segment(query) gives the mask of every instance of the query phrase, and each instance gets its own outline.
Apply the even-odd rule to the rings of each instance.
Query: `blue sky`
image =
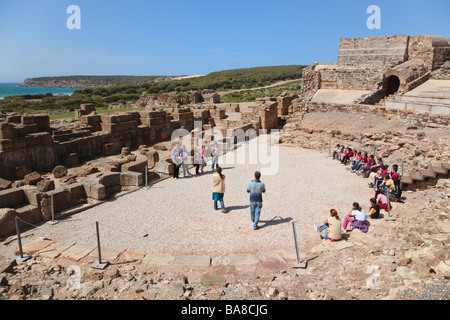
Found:
[[[21,82],[24,78],[45,76],[78,75],[195,75],[230,69],[263,66],[336,62],[339,38],[403,34],[411,35],[424,34],[450,36],[450,0],[411,1],[397,0],[318,0],[314,1],[290,0],[267,1],[263,0],[143,0],[116,1],[86,0],[0,0],[0,82],[14,81]],[[378,5],[381,10],[381,30],[369,30],[365,24],[370,15],[365,12],[369,5]],[[65,23],[70,16],[66,11],[70,5],[78,5],[81,10],[81,30],[69,30]]]

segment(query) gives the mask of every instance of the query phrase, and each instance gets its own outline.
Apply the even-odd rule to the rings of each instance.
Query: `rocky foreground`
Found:
[[[15,260],[2,260],[0,270],[0,300],[55,300],[84,299],[93,300],[102,299],[139,300],[143,299],[162,300],[318,300],[326,299],[347,300],[411,300],[448,300],[450,296],[450,238],[449,207],[450,181],[442,179],[428,190],[405,193],[406,204],[401,204],[392,212],[397,221],[372,220],[368,233],[364,234],[356,230],[348,234],[343,241],[335,243],[321,243],[305,255],[308,261],[306,269],[293,269],[291,261],[283,266],[261,269],[251,267],[239,268],[228,266],[191,269],[168,270],[145,267],[139,263],[113,264],[101,271],[83,265],[78,283],[75,275],[70,275],[71,263],[62,259],[52,259],[36,256],[26,262],[16,265]]]

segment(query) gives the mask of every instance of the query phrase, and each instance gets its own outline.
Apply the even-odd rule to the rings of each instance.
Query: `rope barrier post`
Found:
[[[300,256],[298,246],[297,237],[296,233],[295,222],[292,222],[294,236],[296,251],[297,258],[297,262],[295,264],[294,262],[293,268],[306,268],[306,261],[300,260]]]
[[[32,257],[28,255],[23,253],[21,238],[20,231],[19,223],[19,219],[16,215],[15,220],[15,225],[17,234],[19,249],[19,255],[16,259],[17,262],[24,262],[30,259]]]
[[[58,223],[58,221],[55,221],[54,203],[54,196],[52,192],[51,195],[51,211],[52,219],[51,224],[53,225]]]
[[[148,189],[148,168],[146,165],[145,170],[145,179],[144,177],[145,181],[145,188]]]
[[[96,224],[97,241],[98,253],[98,260],[95,260],[91,265],[92,268],[97,269],[101,269],[101,270],[105,269],[109,262],[101,259],[101,249],[100,242],[99,225],[97,221]]]
[[[391,217],[391,212],[389,196],[389,189],[387,186],[386,188],[387,205],[388,209],[388,217],[385,218],[386,221],[396,221],[396,218],[392,216]]]
[[[376,159],[376,151],[377,147],[378,146],[374,145],[374,152],[373,150],[374,159]]]

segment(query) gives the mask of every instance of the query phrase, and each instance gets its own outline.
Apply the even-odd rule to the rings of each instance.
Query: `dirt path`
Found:
[[[269,88],[283,85],[288,83],[295,82],[300,80],[302,79],[295,79],[293,80],[286,80],[274,83],[274,84],[269,85],[261,87],[254,88],[240,89],[226,91],[218,92],[217,93],[222,96],[223,95],[237,92],[246,91],[251,91],[256,90]]]

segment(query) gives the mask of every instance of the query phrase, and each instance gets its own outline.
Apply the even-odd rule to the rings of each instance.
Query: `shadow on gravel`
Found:
[[[246,209],[250,207],[250,205],[246,205],[242,206],[233,206],[227,207],[227,212],[230,212],[236,210],[241,210]]]
[[[259,222],[263,224],[258,228],[260,229],[271,226],[273,226],[284,223],[288,223],[294,219],[290,217],[288,218],[282,218],[279,216],[277,216],[272,219],[268,221],[260,220]]]

